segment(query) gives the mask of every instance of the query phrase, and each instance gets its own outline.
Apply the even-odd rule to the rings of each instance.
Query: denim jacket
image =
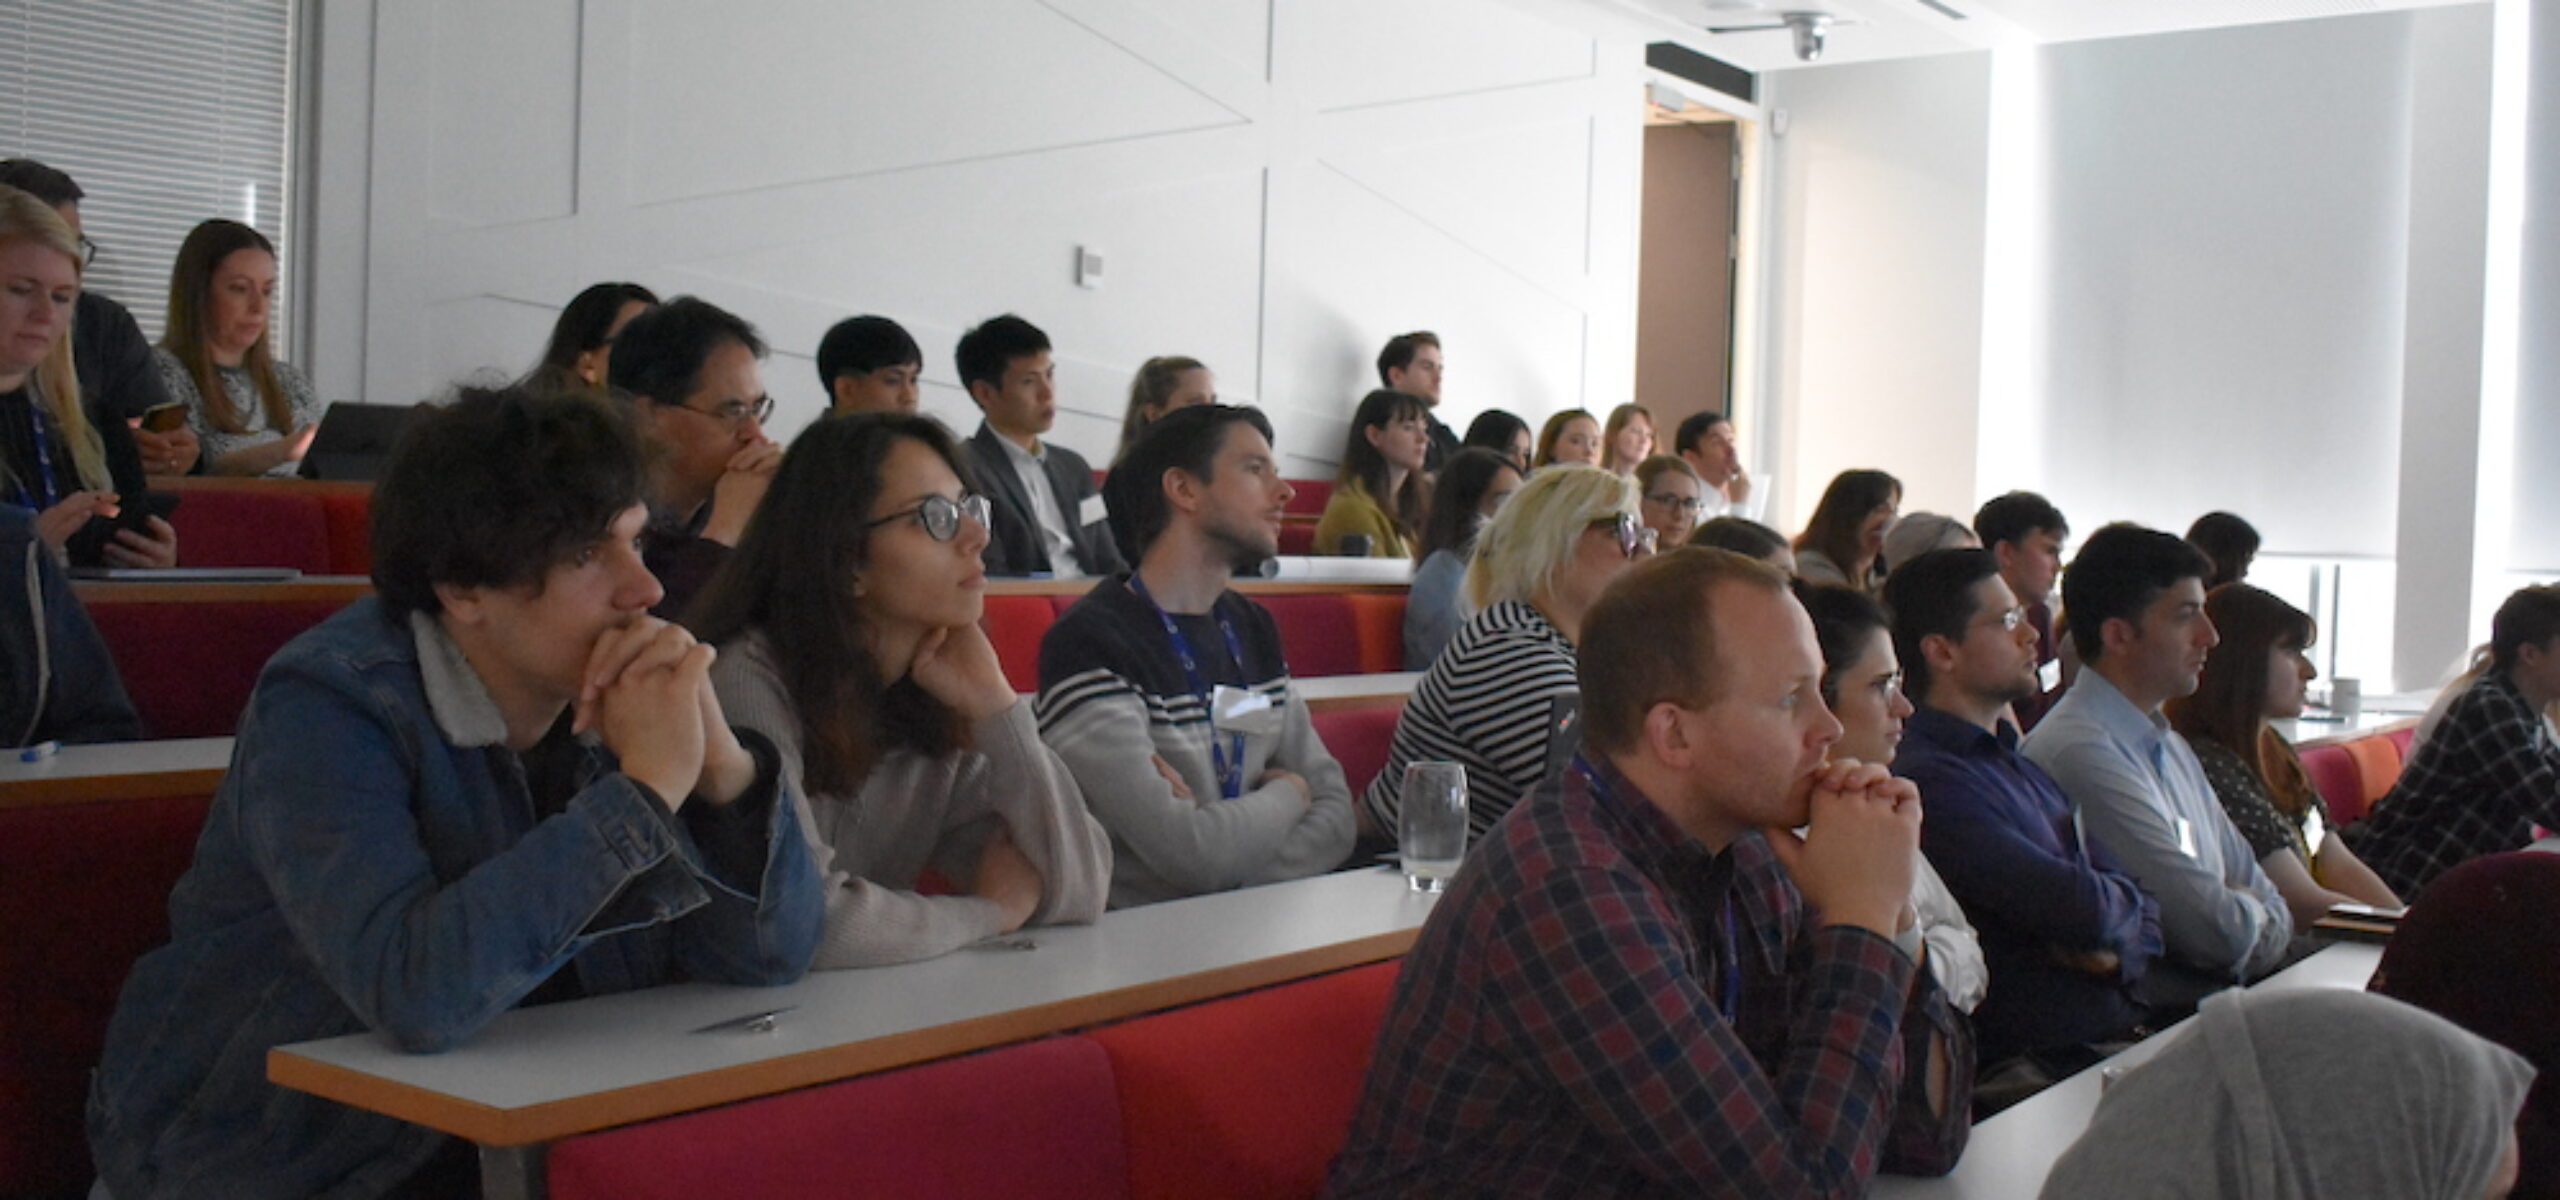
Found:
[[[442,1144],[443,1134],[269,1084],[264,1059],[273,1046],[373,1029],[417,1053],[453,1048],[565,967],[588,996],[684,979],[767,986],[796,980],[810,963],[822,920],[821,886],[768,743],[741,735],[758,762],[757,784],[727,807],[691,802],[675,815],[590,743],[566,810],[541,819],[495,703],[434,618],[396,625],[370,597],[294,640],[263,670],[190,867],[170,896],[171,942],[140,959],[124,987],[92,1087],[87,1127],[104,1184],[120,1200],[160,1196],[376,1196],[414,1173]],[[714,863],[757,862],[760,876],[726,879]]]

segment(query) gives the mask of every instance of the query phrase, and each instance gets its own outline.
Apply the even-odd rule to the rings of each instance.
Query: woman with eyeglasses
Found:
[[[825,417],[795,439],[738,545],[711,580],[688,621],[700,639],[720,649],[711,677],[724,713],[774,743],[830,891],[816,968],[838,968],[927,959],[1025,925],[1090,922],[1104,910],[1111,873],[1111,848],[1064,764],[1039,740],[1031,704],[1013,691],[981,626],[988,512],[945,429],[929,418],[898,412]],[[925,894],[928,872],[955,886],[953,894]]]
[[[1578,688],[1575,649],[1583,616],[1602,590],[1633,561],[1653,554],[1656,536],[1638,520],[1633,481],[1595,466],[1563,463],[1534,473],[1478,532],[1466,580],[1470,601],[1479,608],[1434,660],[1399,717],[1384,768],[1362,796],[1363,816],[1377,833],[1394,836],[1405,767],[1416,761],[1454,761],[1465,767],[1470,795],[1470,837],[1479,838],[1543,777],[1552,701]]]
[[[1708,489],[1687,461],[1672,455],[1654,455],[1637,464],[1634,473],[1642,500],[1641,511],[1643,522],[1657,533],[1660,545],[1676,547],[1685,544],[1698,524]]]
[[[186,405],[190,422],[199,436],[209,474],[292,476],[309,445],[323,409],[305,375],[273,354],[270,324],[279,271],[273,244],[259,231],[234,221],[215,219],[197,225],[182,243],[172,269],[164,334],[157,350],[169,397]]]
[[[1825,661],[1819,692],[1842,727],[1842,735],[1832,748],[1832,756],[1887,767],[1896,755],[1904,721],[1915,709],[1901,691],[1902,673],[1881,607],[1870,597],[1843,587],[1798,582],[1794,591],[1811,619]],[[1924,856],[1915,859],[1910,914],[1922,933],[1927,963],[1952,1005],[1971,1014],[1987,993],[1988,973],[1977,934],[1958,903]]]
[[[2164,712],[2172,726],[2188,741],[2220,804],[2249,843],[2262,869],[2285,899],[2298,929],[2307,928],[2333,905],[2351,901],[2398,909],[2403,901],[2337,837],[2328,836],[2326,806],[2291,744],[2272,727],[2271,720],[2297,718],[2305,709],[2308,683],[2318,675],[2307,653],[2316,640],[2316,624],[2309,615],[2273,594],[2246,584],[2224,584],[2207,593],[2204,610],[2221,638],[2206,660],[2195,693],[2167,701]]]

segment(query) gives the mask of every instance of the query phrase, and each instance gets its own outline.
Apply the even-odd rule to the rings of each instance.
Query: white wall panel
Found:
[[[1290,0],[1280,8],[1275,80],[1301,88],[1312,106],[1323,111],[1452,95],[1592,76],[1599,48],[1591,38],[1563,28],[1522,7],[1474,0]]]
[[[431,211],[438,220],[462,224],[491,224],[569,215],[575,207],[580,28],[578,9],[565,5],[527,5],[508,0],[459,0],[432,5],[432,178],[451,183],[431,193]],[[490,75],[506,72],[504,86],[491,86]]]

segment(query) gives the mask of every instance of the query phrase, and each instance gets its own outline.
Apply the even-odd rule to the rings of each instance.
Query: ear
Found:
[[[975,404],[983,410],[989,405],[991,399],[998,394],[999,388],[983,380],[972,380],[966,384],[969,395]]]
[[[443,614],[456,623],[465,626],[477,625],[489,619],[485,588],[448,583],[437,583],[432,586]]]
[[[1924,636],[1919,645],[1924,660],[1927,664],[1932,680],[1946,678],[1955,668],[1959,655],[1957,640],[1942,634],[1930,634]]]
[[[850,375],[839,374],[829,381],[829,388],[831,400],[830,409],[841,410],[851,402],[852,379]]]
[[[1642,728],[1642,737],[1647,753],[1671,768],[1682,771],[1692,768],[1699,760],[1699,746],[1690,738],[1684,711],[1675,704],[1665,701],[1656,703],[1647,711]]]
[[[1378,448],[1385,430],[1385,426],[1369,426],[1361,428],[1361,433],[1372,448]]]
[[[1202,482],[1186,470],[1176,467],[1167,467],[1161,478],[1161,487],[1170,511],[1185,514],[1195,511],[1200,506],[1203,487]]]
[[[2110,617],[2103,622],[2101,628],[2103,652],[2113,654],[2140,640],[2141,632],[2136,622],[2120,617]]]

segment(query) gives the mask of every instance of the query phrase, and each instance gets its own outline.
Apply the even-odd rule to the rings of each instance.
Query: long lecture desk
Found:
[[[294,579],[261,582],[205,581],[176,582],[83,580],[74,582],[75,591],[85,602],[223,602],[330,601],[348,604],[372,591],[370,579],[364,576],[305,575]],[[1269,579],[1241,578],[1234,581],[1233,589],[1248,596],[1314,594],[1391,594],[1407,592],[1409,584],[1404,580],[1295,578]],[[1096,581],[1080,579],[990,579],[986,586],[986,595],[1082,596]]]
[[[1035,929],[916,964],[821,972],[779,989],[683,984],[504,1013],[459,1050],[433,1055],[403,1054],[380,1034],[360,1034],[276,1048],[268,1056],[268,1076],[277,1083],[477,1141],[492,1196],[540,1194],[540,1144],[570,1135],[728,1103],[1011,1043],[1402,955],[1430,910],[1433,897],[1414,893],[1392,868],[1367,868],[1108,913],[1095,925]],[[770,1032],[699,1032],[704,1027],[786,1007]]]
[[[2070,1077],[1975,1127],[1964,1155],[1949,1176],[1932,1179],[1879,1175],[1870,1194],[1877,1200],[2029,1200],[2037,1195],[2054,1163],[2085,1131],[2095,1112],[2106,1076],[2140,1066],[2183,1031],[2182,1023]],[[2381,946],[2338,942],[2255,985],[2253,991],[2311,987],[2363,988],[2380,962]]]

